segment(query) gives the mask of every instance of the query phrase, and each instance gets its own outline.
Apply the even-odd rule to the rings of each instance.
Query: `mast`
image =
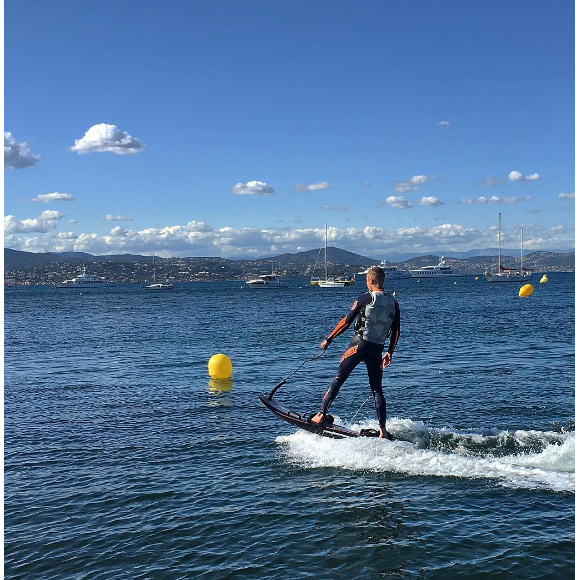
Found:
[[[328,278],[327,267],[327,224],[325,224],[325,251],[324,255],[325,267],[325,282]]]
[[[155,284],[156,280],[156,272],[155,263],[155,259],[154,248],[153,250],[153,281]]]
[[[521,228],[521,258],[520,269],[520,273],[523,277],[524,274],[523,261],[523,228]]]
[[[499,212],[499,219],[498,240],[498,249],[499,247],[498,254],[498,272],[501,273],[501,212]]]

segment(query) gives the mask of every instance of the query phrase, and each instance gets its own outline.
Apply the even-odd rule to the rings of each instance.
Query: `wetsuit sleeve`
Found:
[[[371,294],[367,292],[358,298],[354,303],[351,309],[339,322],[327,338],[328,343],[329,343],[345,331],[356,318],[360,312],[366,305],[371,303],[372,299]]]
[[[395,299],[395,317],[391,325],[390,344],[389,342],[388,352],[392,355],[396,347],[400,334],[400,309],[397,301]]]

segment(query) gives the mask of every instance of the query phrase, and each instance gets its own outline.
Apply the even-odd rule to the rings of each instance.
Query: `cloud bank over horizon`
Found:
[[[263,257],[278,253],[293,252],[319,248],[324,236],[324,228],[243,228],[223,227],[215,229],[203,222],[191,221],[187,224],[137,230],[115,226],[108,234],[63,232],[53,232],[64,215],[59,212],[48,210],[31,220],[19,220],[13,216],[5,216],[5,247],[24,251],[47,252],[81,251],[94,254],[149,253],[154,245],[160,256],[218,256],[233,258],[243,256]],[[392,229],[370,226],[359,228],[344,228],[328,227],[328,243],[362,255],[379,256],[394,252],[439,253],[496,247],[497,227],[482,229],[472,228],[456,224],[446,223],[431,227],[407,227]],[[513,247],[519,246],[519,226],[525,227],[525,249],[569,248],[574,246],[574,228],[559,225],[547,229],[529,224],[519,224],[503,232],[507,248],[513,237]],[[21,235],[34,232],[41,234],[34,236]]]

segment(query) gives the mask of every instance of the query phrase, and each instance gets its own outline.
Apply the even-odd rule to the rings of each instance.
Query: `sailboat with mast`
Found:
[[[499,214],[498,241],[498,270],[496,273],[484,272],[485,279],[489,282],[526,282],[530,280],[532,270],[524,267],[523,262],[523,229],[521,229],[521,244],[520,270],[513,268],[508,268],[501,265],[501,242],[502,238],[501,227],[501,211]]]
[[[169,282],[157,282],[156,277],[155,254],[153,249],[153,283],[146,285],[142,286],[142,289],[146,290],[157,291],[165,291],[173,289],[173,284]]]
[[[354,284],[353,280],[343,276],[339,277],[333,277],[329,276],[328,272],[327,249],[328,228],[326,223],[325,225],[324,259],[324,278],[315,281],[311,279],[311,284],[324,288],[342,288]]]

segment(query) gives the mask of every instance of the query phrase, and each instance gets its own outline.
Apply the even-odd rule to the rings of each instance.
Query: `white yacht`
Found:
[[[276,288],[282,288],[286,287],[279,279],[274,272],[270,274],[261,275],[257,278],[245,282],[251,288],[267,289]]]
[[[496,273],[484,272],[485,279],[489,282],[525,282],[530,280],[531,276],[532,270],[524,267],[523,262],[523,228],[521,231],[521,247],[520,268],[519,272],[516,268],[507,268],[501,265],[501,211],[499,214],[498,241],[498,270]]]
[[[381,263],[376,266],[371,267],[380,267],[385,273],[385,278],[389,280],[396,280],[407,279],[411,277],[411,276],[408,270],[405,270],[393,265],[388,265],[384,259]],[[355,275],[359,276],[362,279],[364,276],[366,279],[366,275],[370,267],[369,268],[362,270]]]
[[[153,282],[153,283],[143,286],[142,285],[142,289],[147,290],[151,290],[155,291],[162,290],[169,290],[173,289],[173,284],[169,282]]]
[[[435,266],[425,266],[421,268],[408,270],[411,278],[423,278],[425,279],[438,278],[460,277],[464,275],[455,270],[450,266],[446,265],[443,255],[439,260],[439,263]]]
[[[405,270],[394,266],[380,266],[384,269],[386,279],[391,280],[409,279],[411,276],[409,270]]]
[[[65,281],[56,283],[55,288],[92,288],[103,287],[112,284],[107,279],[92,275],[86,275],[86,268],[83,268],[82,275]]]
[[[319,280],[317,284],[312,284],[324,288],[343,288],[351,285],[355,282],[347,278],[343,277],[336,278],[327,278],[323,280]]]

